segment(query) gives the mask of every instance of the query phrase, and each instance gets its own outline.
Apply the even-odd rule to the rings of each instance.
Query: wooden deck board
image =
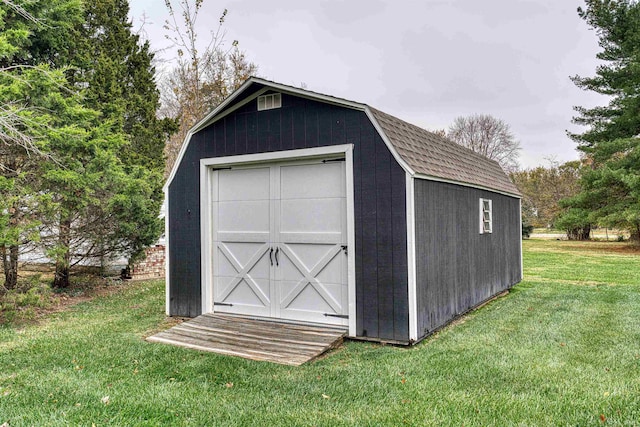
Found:
[[[346,329],[332,326],[312,325],[280,322],[271,320],[224,314],[204,314],[147,338],[148,341],[176,345],[182,347],[257,360],[297,366],[314,359],[323,353],[339,345],[346,334]]]

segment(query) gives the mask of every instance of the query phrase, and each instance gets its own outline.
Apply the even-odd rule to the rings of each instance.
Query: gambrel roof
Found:
[[[447,182],[501,192],[517,197],[521,196],[519,191],[496,161],[489,159],[445,138],[364,104],[258,78],[251,77],[225,101],[192,129],[188,134],[165,187],[169,185],[192,135],[215,121],[234,100],[246,92],[255,92],[249,97],[252,99],[269,90],[277,91],[355,109],[365,112],[396,159],[410,175],[420,178]]]
[[[369,107],[372,114],[400,156],[418,173],[428,177],[475,185],[515,195],[520,195],[518,189],[511,181],[497,162],[438,135],[373,108]]]

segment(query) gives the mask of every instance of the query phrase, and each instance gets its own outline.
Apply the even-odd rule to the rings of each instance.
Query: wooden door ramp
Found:
[[[215,313],[217,314],[204,314],[149,337],[147,341],[174,345],[204,351],[241,357],[254,360],[297,366],[316,358],[325,352],[340,345],[347,332],[346,328],[332,326],[291,323],[245,316]]]

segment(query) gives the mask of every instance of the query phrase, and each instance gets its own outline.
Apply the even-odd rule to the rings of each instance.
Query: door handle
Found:
[[[276,266],[280,266],[279,265],[278,259],[279,247],[277,247],[275,252],[275,256]]]
[[[272,248],[271,246],[269,255],[270,261],[270,265],[273,266],[273,261],[272,257],[273,253],[273,246]]]

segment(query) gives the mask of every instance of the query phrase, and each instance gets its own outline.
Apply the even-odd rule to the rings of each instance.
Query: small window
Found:
[[[485,234],[492,233],[492,201],[489,199],[484,199],[480,199],[479,207],[480,229],[480,234]]]
[[[273,109],[281,107],[281,93],[276,93],[274,94],[264,95],[258,97],[258,111]]]

